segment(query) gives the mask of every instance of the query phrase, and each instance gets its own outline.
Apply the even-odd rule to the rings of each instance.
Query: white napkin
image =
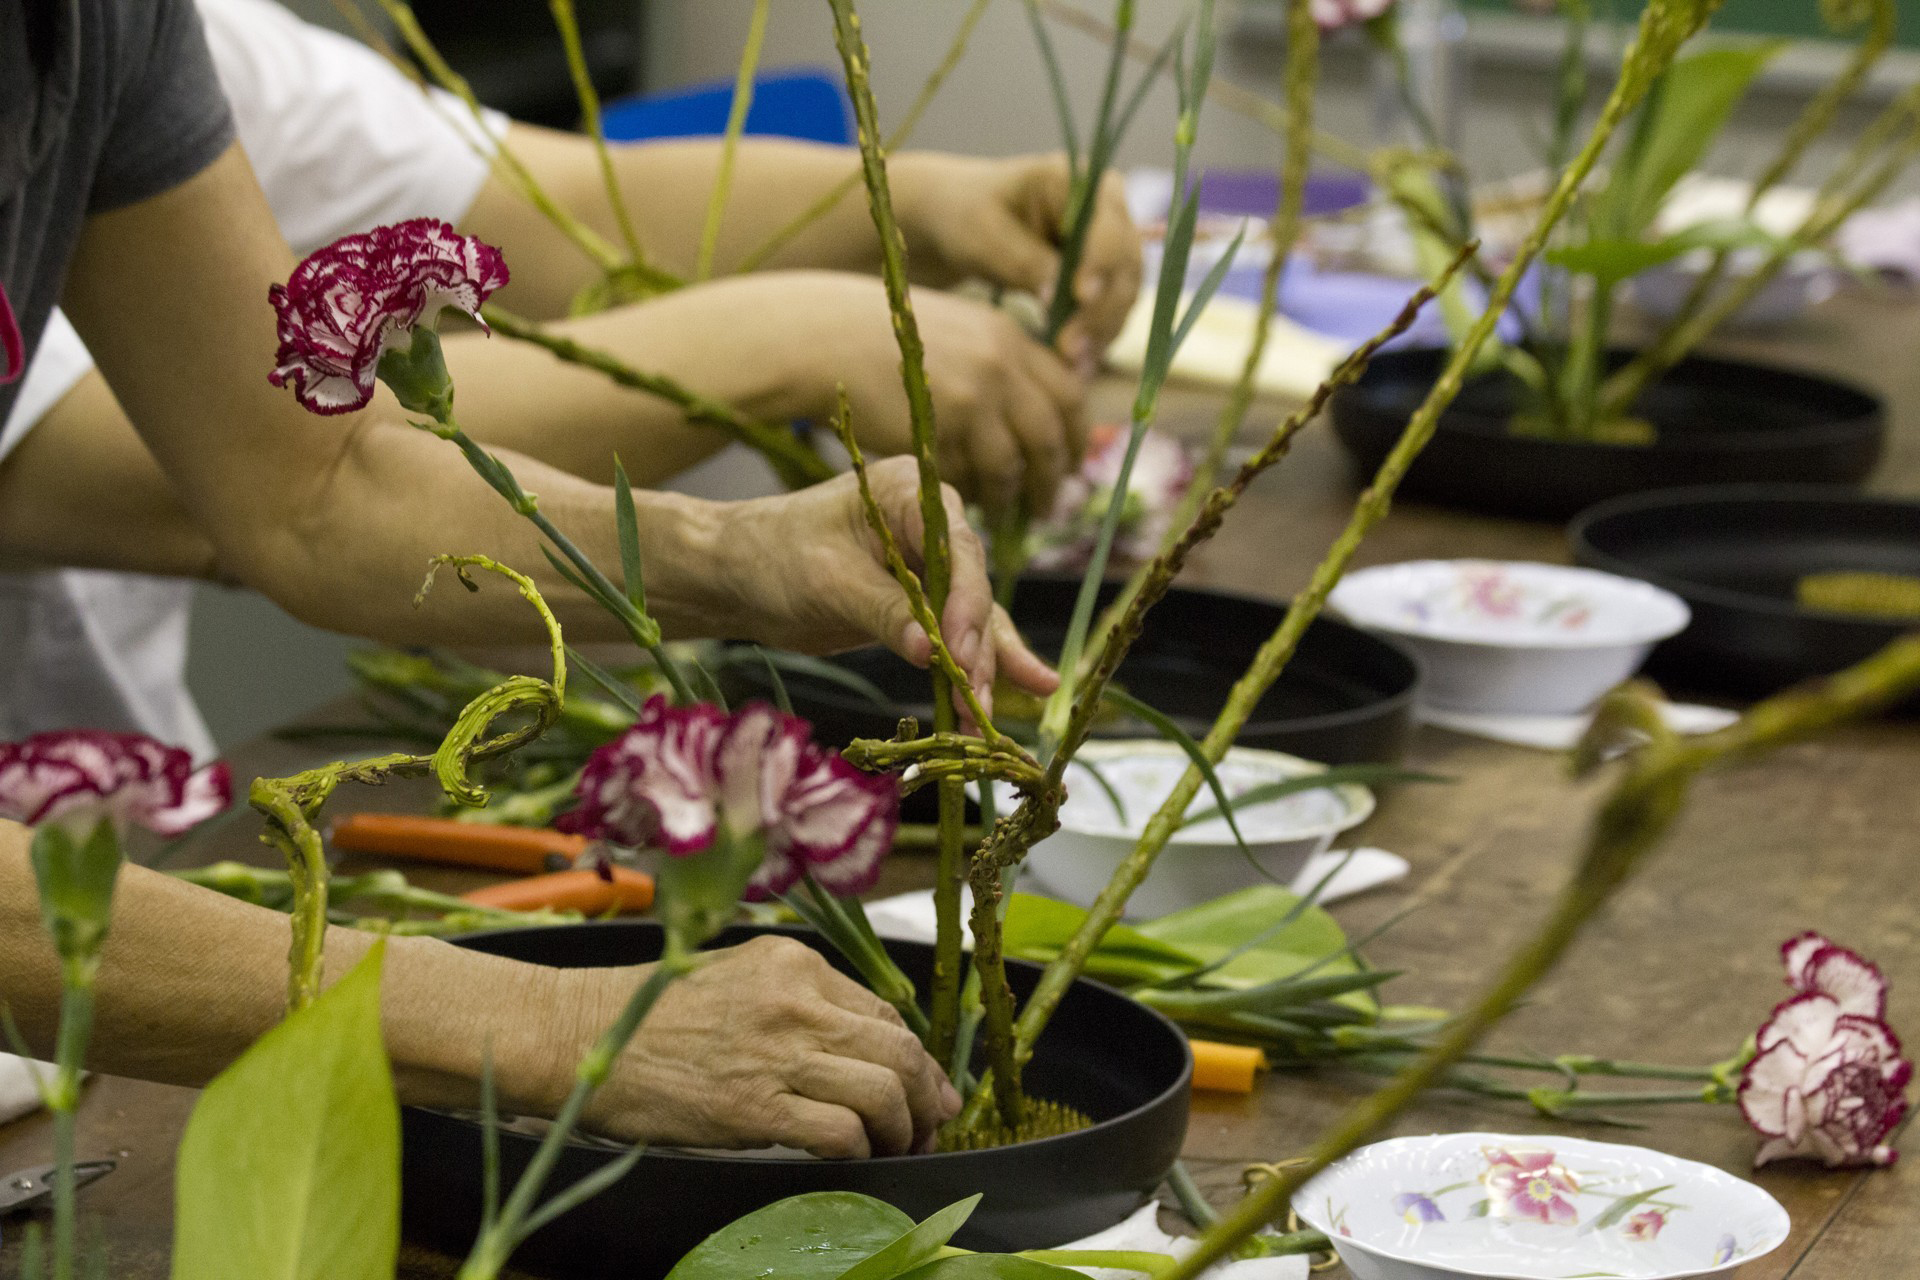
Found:
[[[1463,712],[1423,706],[1416,712],[1422,722],[1452,731],[1510,744],[1552,751],[1568,751],[1578,744],[1592,720],[1591,712],[1566,715],[1519,715]],[[1686,736],[1709,733],[1726,727],[1738,718],[1738,713],[1726,709],[1693,704],[1667,703],[1660,708],[1671,729]]]
[[[1193,1240],[1173,1237],[1163,1231],[1158,1224],[1159,1204],[1149,1203],[1124,1222],[1108,1230],[1075,1242],[1056,1247],[1065,1250],[1129,1250],[1163,1253],[1179,1259],[1194,1249]],[[1208,1280],[1306,1280],[1309,1274],[1308,1260],[1304,1255],[1218,1263],[1201,1274]],[[1070,1269],[1100,1280],[1137,1280],[1142,1273],[1125,1270],[1074,1267]]]
[[[1171,370],[1173,377],[1228,386],[1237,380],[1252,344],[1259,307],[1247,299],[1215,294],[1176,353]],[[1271,320],[1268,343],[1256,372],[1256,389],[1262,393],[1298,400],[1306,399],[1349,352],[1351,345],[1311,330],[1278,313]],[[1122,329],[1106,352],[1106,362],[1120,372],[1137,372],[1144,362],[1153,304],[1153,290],[1144,290]],[[1182,297],[1182,307],[1191,305],[1191,295]]]
[[[0,1053],[0,1124],[4,1124],[32,1113],[41,1106],[42,1100],[35,1082],[34,1071],[38,1070],[41,1078],[50,1078],[53,1068],[50,1064],[35,1062],[30,1067],[28,1060],[6,1053]]]
[[[1343,862],[1347,862],[1321,892],[1319,901],[1324,904],[1400,879],[1409,873],[1409,864],[1399,856],[1378,848],[1360,848],[1350,852],[1330,851],[1309,858],[1290,886],[1295,892],[1304,894]],[[931,889],[900,894],[865,904],[866,913],[877,934],[893,940],[933,943],[936,936],[936,920]],[[962,917],[964,922],[971,902],[963,887]]]

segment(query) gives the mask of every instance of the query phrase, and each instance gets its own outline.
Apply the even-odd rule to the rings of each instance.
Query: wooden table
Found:
[[[1689,812],[1651,864],[1590,927],[1560,970],[1495,1037],[1501,1047],[1701,1064],[1729,1055],[1783,994],[1776,944],[1803,928],[1823,930],[1873,956],[1893,980],[1892,1023],[1920,1041],[1920,924],[1908,878],[1920,851],[1920,726],[1909,723],[1855,727],[1740,770],[1702,780]],[[1395,797],[1357,836],[1410,859],[1411,880],[1338,908],[1349,928],[1364,931],[1419,897],[1426,905],[1369,948],[1375,963],[1405,972],[1390,989],[1395,1000],[1457,1008],[1542,913],[1576,852],[1596,787],[1568,783],[1558,757],[1426,729],[1415,741],[1411,762],[1464,780]],[[1885,1280],[1920,1273],[1920,1179],[1911,1164],[1869,1175],[1775,1166],[1757,1178],[1790,1209],[1794,1234],[1783,1249],[1742,1269],[1741,1280]],[[165,1276],[171,1206],[171,1160],[193,1093],[114,1078],[92,1084],[82,1112],[82,1154],[117,1153],[121,1169],[83,1195],[113,1254],[111,1274],[131,1280]],[[1298,588],[1345,516],[1353,489],[1327,433],[1314,430],[1276,472],[1263,479],[1190,573],[1196,583],[1280,597]],[[1845,298],[1759,353],[1864,380],[1890,394],[1896,436],[1875,488],[1920,495],[1920,311]],[[1198,1096],[1186,1154],[1201,1182],[1221,1202],[1235,1194],[1244,1165],[1288,1157],[1359,1091],[1349,1078],[1271,1077],[1254,1097]],[[1437,555],[1564,559],[1559,529],[1406,506],[1361,551],[1361,564]],[[1648,1145],[1746,1173],[1756,1142],[1730,1107],[1683,1106],[1646,1111]],[[1398,1133],[1475,1129],[1539,1132],[1551,1128],[1514,1105],[1436,1095],[1400,1120]],[[48,1159],[47,1122],[37,1117],[0,1130],[0,1171]],[[1204,433],[1218,399],[1213,394],[1169,393],[1163,421],[1181,432]],[[298,768],[300,752],[264,741],[235,754],[240,776]],[[207,835],[193,859],[261,855],[244,820]],[[927,881],[926,861],[903,856],[890,866],[887,891]],[[448,1261],[410,1252],[402,1271],[408,1277],[451,1275]],[[418,794],[395,790],[354,795],[345,804],[404,807]],[[1264,431],[1279,410],[1260,406],[1252,425]],[[1111,412],[1125,403],[1119,387],[1101,392]],[[0,1275],[15,1255],[0,1250]]]

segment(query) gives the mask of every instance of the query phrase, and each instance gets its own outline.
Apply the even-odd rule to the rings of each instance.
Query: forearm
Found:
[[[684,277],[693,271],[721,151],[718,139],[692,139],[617,145],[613,151],[616,174],[644,248],[657,263]],[[715,273],[722,274],[857,168],[857,155],[853,150],[782,139],[743,139],[716,250]],[[520,197],[497,180],[488,181],[460,228],[502,248],[516,277],[501,295],[502,304],[538,317],[564,316],[574,294],[597,277],[592,263]],[[621,241],[592,149],[579,136],[516,123],[508,142],[554,197],[610,243]],[[814,267],[866,271],[877,269],[878,243],[859,190],[854,189],[771,260],[765,267]]]
[[[289,932],[287,916],[187,885],[142,867],[126,866],[121,875],[97,986],[95,1024],[87,1065],[92,1070],[187,1086],[202,1086],[284,1016]],[[568,1054],[586,1041],[572,1023],[576,998],[558,972],[461,950],[431,938],[392,938],[388,944],[382,992],[382,1026],[403,1101],[423,1104],[473,1105],[484,1056],[491,1048],[504,1104],[528,1110],[550,1110],[567,1085]],[[60,985],[58,960],[40,924],[24,828],[0,823],[0,993],[33,1050],[50,1056],[58,1024]],[[334,927],[327,938],[327,982],[335,981],[364,956],[376,937],[357,930]],[[554,1028],[565,1028],[564,1044],[552,1044]]]

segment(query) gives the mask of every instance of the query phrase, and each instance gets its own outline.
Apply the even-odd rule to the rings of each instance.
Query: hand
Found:
[[[934,405],[941,474],[966,497],[996,512],[1022,494],[1033,511],[1050,509],[1055,488],[1071,466],[1077,466],[1085,447],[1084,382],[1054,353],[1029,338],[1011,317],[988,304],[920,288],[912,294]],[[837,410],[837,387],[846,386],[855,436],[871,454],[890,456],[911,452],[909,409],[898,369],[900,359],[882,284],[868,277],[828,272],[780,272],[748,277],[724,286],[757,293],[728,309],[724,322],[736,344],[743,313],[767,322],[774,364],[783,369],[792,397],[771,407],[778,415],[823,420]]]
[[[947,285],[973,276],[1031,292],[1049,301],[1059,272],[1058,244],[1071,190],[1065,155],[983,158],[932,152],[907,152],[889,161],[889,172],[912,267],[925,283]],[[1109,172],[1098,190],[1094,217],[1073,286],[1078,311],[1061,336],[1061,349],[1074,363],[1089,362],[1118,335],[1139,291],[1142,266],[1141,240],[1130,218],[1119,177]]]
[[[855,476],[848,474],[793,494],[724,505],[717,545],[721,589],[738,613],[712,629],[792,650],[826,652],[878,641],[922,667],[930,659],[931,641],[912,615],[904,591],[886,569],[882,546],[865,519]],[[986,703],[998,671],[1037,695],[1051,692],[1059,678],[1024,643],[1003,610],[994,605],[980,541],[965,519],[959,496],[949,487],[945,488],[953,577],[940,627],[950,649]],[[920,572],[923,540],[916,465],[910,458],[876,462],[869,469],[875,500],[911,568]]]
[[[667,987],[585,1115],[588,1128],[620,1139],[696,1147],[737,1148],[784,1145],[829,1158],[857,1158],[930,1150],[939,1126],[959,1112],[961,1098],[890,1005],[835,970],[815,951],[791,939],[769,937],[717,952],[699,970]],[[582,1047],[613,1019],[640,977],[640,969],[570,970],[586,988],[578,1005],[585,1025],[575,1039]]]

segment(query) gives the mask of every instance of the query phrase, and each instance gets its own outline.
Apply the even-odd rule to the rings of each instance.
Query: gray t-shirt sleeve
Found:
[[[118,0],[119,16],[112,52],[116,98],[107,117],[112,121],[98,158],[87,212],[104,212],[160,194],[197,175],[222,153],[235,137],[230,108],[217,80],[199,18],[191,0]]]

